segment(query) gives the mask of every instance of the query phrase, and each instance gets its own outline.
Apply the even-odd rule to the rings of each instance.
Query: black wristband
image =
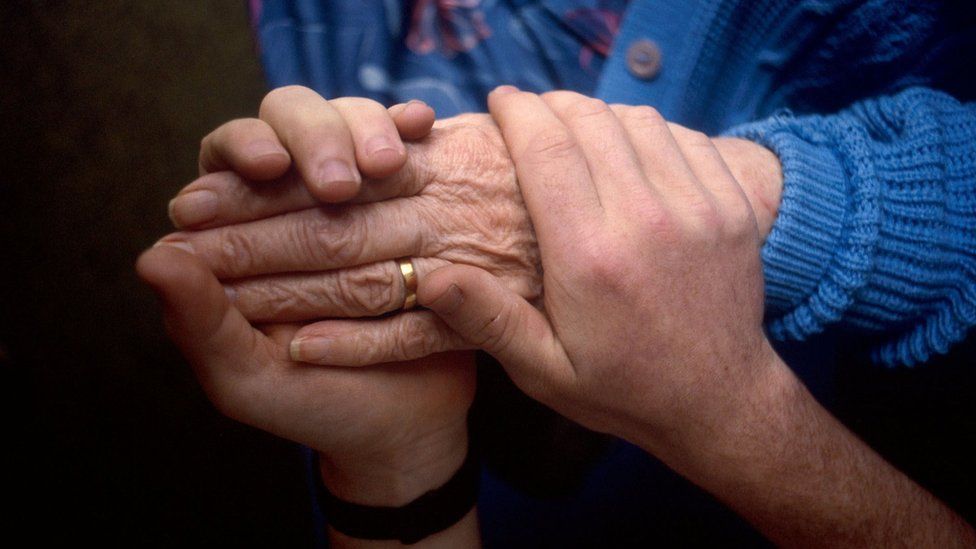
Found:
[[[456,473],[443,485],[422,495],[406,505],[399,507],[370,506],[348,502],[340,499],[328,491],[321,480],[317,483],[320,498],[327,522],[334,529],[352,538],[374,540],[398,540],[405,544],[413,544],[431,535],[444,530],[460,521],[476,504],[480,479],[480,468],[474,451],[469,450],[467,457]]]

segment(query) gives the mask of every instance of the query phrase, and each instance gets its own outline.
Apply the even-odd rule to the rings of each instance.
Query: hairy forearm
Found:
[[[731,506],[777,544],[792,546],[976,546],[976,537],[971,527],[942,503],[879,456],[822,408],[782,362],[778,363],[754,398],[725,425],[690,445],[678,445],[663,457],[671,466]]]

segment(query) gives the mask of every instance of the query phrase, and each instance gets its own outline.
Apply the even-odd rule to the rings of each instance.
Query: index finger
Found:
[[[522,92],[510,86],[502,86],[489,95],[489,110],[501,131],[515,166],[521,192],[534,225],[541,245],[545,248],[544,241],[568,234],[575,236],[582,221],[603,215],[603,210],[586,161],[573,135],[538,95]]]

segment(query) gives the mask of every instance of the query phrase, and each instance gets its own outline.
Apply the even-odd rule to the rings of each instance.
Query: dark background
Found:
[[[164,337],[154,298],[136,279],[132,266],[140,251],[171,229],[165,213],[168,198],[196,176],[195,158],[201,136],[231,117],[254,116],[265,89],[243,0],[110,0],[64,2],[3,0],[0,10],[0,71],[3,137],[0,189],[0,274],[0,359],[7,431],[5,455],[14,459],[2,498],[19,510],[3,519],[43,542],[92,539],[139,545],[175,545],[197,540],[225,545],[294,546],[308,543],[311,530],[301,461],[288,444],[223,418],[213,411],[185,364]]]
[[[204,397],[187,366],[164,338],[153,296],[135,278],[132,267],[138,253],[170,229],[164,210],[169,198],[196,175],[195,158],[200,137],[230,118],[254,115],[265,89],[242,0],[68,2],[6,0],[0,8],[0,102],[3,132],[0,172],[0,385],[4,414],[5,500],[16,509],[2,520],[43,545],[87,539],[137,546],[171,546],[196,542],[256,546],[308,546],[312,528],[301,460],[291,445],[218,416]],[[833,387],[832,409],[885,455],[973,520],[976,489],[972,465],[976,460],[976,364],[973,337],[968,343],[923,369],[887,371],[869,365],[858,350],[864,341],[841,341],[838,368],[813,374],[825,386]],[[546,479],[549,464],[541,457],[534,472],[509,471],[508,476]],[[511,438],[517,427],[493,421],[491,427],[499,438]],[[534,448],[528,455],[547,455],[544,448]],[[674,540],[688,534],[675,529]]]

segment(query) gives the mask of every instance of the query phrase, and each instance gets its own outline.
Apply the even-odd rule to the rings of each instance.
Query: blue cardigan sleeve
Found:
[[[775,152],[783,164],[784,188],[777,220],[762,250],[766,284],[767,324],[770,335],[778,339],[802,339],[835,322],[883,335],[882,343],[874,349],[873,360],[888,365],[924,363],[933,353],[945,353],[951,345],[963,339],[976,321],[976,104],[962,104],[946,94],[929,89],[911,88],[893,96],[865,100],[830,116],[797,116],[782,114],[734,128],[729,134],[757,141]]]

